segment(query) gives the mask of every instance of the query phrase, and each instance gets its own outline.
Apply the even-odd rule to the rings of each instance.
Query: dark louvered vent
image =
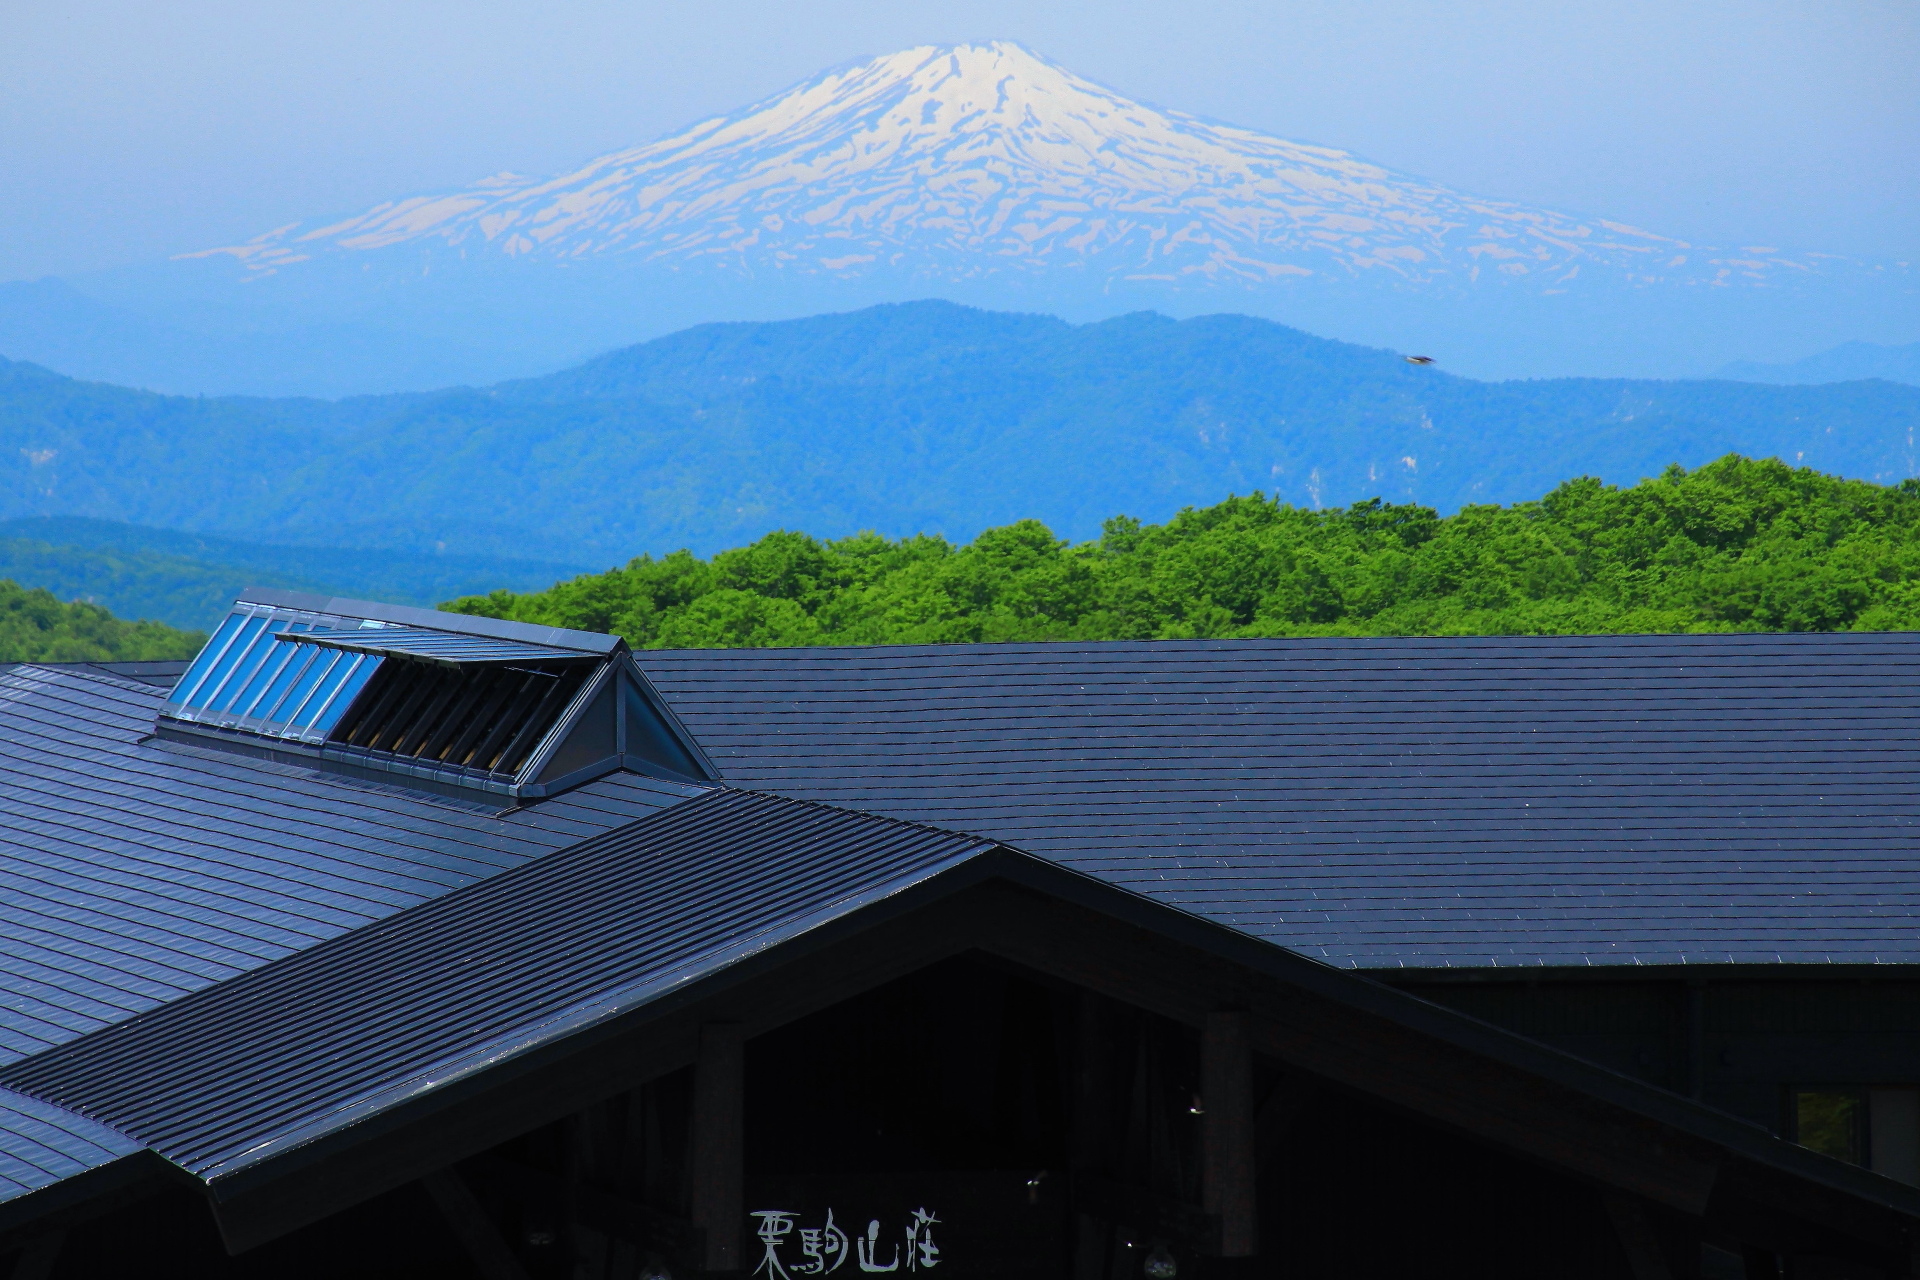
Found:
[[[328,742],[508,777],[518,773],[596,667],[594,661],[481,665],[453,668],[421,662],[390,659],[376,672],[369,685],[329,735]]]

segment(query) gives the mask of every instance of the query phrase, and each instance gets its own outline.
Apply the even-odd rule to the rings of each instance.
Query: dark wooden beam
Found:
[[[1615,1194],[1605,1196],[1606,1210],[1616,1238],[1626,1256],[1634,1280],[1673,1280],[1672,1272],[1654,1226],[1644,1204],[1633,1198]]]
[[[1255,1121],[1255,1151],[1256,1169],[1263,1168],[1281,1153],[1285,1138],[1322,1092],[1321,1088],[1307,1078],[1289,1075],[1275,1082],[1257,1110]]]
[[[1742,1161],[1707,1141],[1390,1015],[1319,992],[1314,982],[1292,983],[1251,964],[1064,898],[996,881],[791,954],[767,953],[658,1006],[447,1087],[214,1187],[215,1205],[228,1246],[237,1252],[695,1061],[703,1022],[735,1022],[747,1038],[808,1015],[953,954],[974,950],[1204,1031],[1209,1010],[1246,1009],[1252,1050],[1286,1065],[1300,1077],[1334,1084],[1553,1168],[1696,1216]],[[1779,1172],[1724,1191],[1730,1201],[1793,1199],[1778,1210],[1796,1220],[1812,1219],[1886,1250],[1896,1215]]]
[[[515,1196],[534,1197],[555,1203],[568,1203],[578,1220],[593,1229],[651,1251],[678,1257],[695,1234],[690,1223],[674,1215],[591,1187],[568,1183],[564,1178],[504,1157],[488,1154],[465,1161],[463,1167],[483,1189],[496,1188]]]
[[[741,1257],[741,1226],[744,1219],[744,1037],[739,1023],[707,1023],[700,1028],[694,1080],[689,1153],[691,1216],[694,1227],[704,1233],[705,1270],[719,1272],[738,1271]]]
[[[56,1230],[42,1235],[29,1242],[22,1251],[12,1270],[11,1280],[49,1280],[53,1275],[65,1242],[66,1231]]]
[[[983,948],[1203,1030],[1208,1010],[1229,1004],[1249,1008],[1254,1051],[1545,1163],[1695,1215],[1704,1212],[1720,1167],[1712,1146],[1653,1126],[1506,1064],[1302,990],[1273,982],[1216,956],[1192,950],[1149,930],[1123,925],[1081,907],[1010,889],[1002,891],[982,935]]]
[[[485,1280],[531,1280],[508,1244],[489,1219],[460,1175],[451,1169],[443,1169],[421,1179],[424,1188],[439,1209],[447,1224]]]
[[[759,980],[720,991],[694,1006],[664,1010],[654,1018],[546,1052],[515,1071],[501,1071],[472,1088],[447,1088],[435,1107],[418,1116],[388,1116],[320,1145],[294,1169],[240,1188],[216,1185],[213,1205],[227,1249],[236,1254],[608,1098],[694,1064],[702,1021],[737,1021],[748,1038],[827,1007],[968,949],[974,932],[969,911],[945,909],[877,926],[868,933],[757,976]]]
[[[1256,1252],[1256,1122],[1252,1094],[1253,1058],[1251,1044],[1250,1016],[1246,1010],[1213,1010],[1206,1013],[1201,1039],[1202,1159],[1202,1199],[1205,1212],[1218,1220],[1220,1257],[1250,1257]]]
[[[1086,1194],[1087,1179],[1095,1177],[1104,1165],[1106,1128],[1107,1075],[1111,1059],[1106,1032],[1104,998],[1086,989],[1076,989],[1074,996],[1075,1020],[1069,1143],[1074,1221],[1072,1280],[1105,1280],[1113,1224],[1094,1212],[1094,1203]]]

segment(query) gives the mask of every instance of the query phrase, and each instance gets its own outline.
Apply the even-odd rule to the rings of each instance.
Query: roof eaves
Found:
[[[399,625],[548,646],[599,655],[611,653],[624,642],[617,636],[390,604],[255,587],[250,587],[241,592],[236,602],[374,620]]]
[[[1011,860],[999,872],[1034,889],[1091,906],[1327,998],[1388,1019],[1468,1051],[1502,1061],[1569,1088],[1710,1141],[1735,1154],[1920,1219],[1920,1190],[1822,1155],[1773,1135],[1764,1127],[1381,982],[1361,972],[1346,970],[1068,867],[1001,845]]]
[[[954,873],[1000,847],[986,839],[936,865],[873,886],[816,911],[784,921],[624,988],[560,1010],[537,1022],[417,1070],[405,1080],[345,1104],[321,1118],[273,1136],[225,1161],[193,1171],[220,1197],[253,1182],[248,1172],[375,1116],[536,1053],[560,1041],[590,1034],[642,1009],[656,1015],[669,1012],[776,950],[788,950],[803,939],[818,946],[842,934],[831,927],[890,903],[899,910],[909,909],[923,897],[912,892],[937,887],[936,897],[991,877],[991,872],[957,878]]]
[[[307,1163],[303,1149],[385,1113],[404,1112],[493,1069],[537,1056],[564,1041],[577,1045],[635,1016],[660,1017],[732,983],[864,928],[996,878],[1089,907],[1316,994],[1508,1065],[1714,1144],[1729,1154],[1920,1219],[1920,1192],[1777,1138],[1762,1127],[1403,991],[993,840],[984,840],[934,866],[871,887],[822,909],[755,933],[747,944],[705,954],[627,988],[561,1011],[501,1038],[415,1072],[408,1080],[354,1101],[300,1128],[286,1131],[199,1173],[219,1199],[239,1193]]]
[[[140,1143],[116,1129],[52,1103],[0,1087],[0,1234],[17,1224],[40,1219],[67,1206],[97,1197],[116,1187],[161,1170],[166,1163]]]

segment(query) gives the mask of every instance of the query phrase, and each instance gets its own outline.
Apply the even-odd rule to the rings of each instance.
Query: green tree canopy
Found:
[[[80,602],[64,603],[45,589],[29,590],[10,580],[0,579],[0,662],[140,661],[191,658],[205,641],[205,634],[178,630],[157,622],[120,620],[100,606]]]
[[[1309,635],[1553,634],[1751,630],[1882,630],[1920,627],[1920,481],[1888,487],[1732,455],[1691,472],[1676,468],[1626,489],[1588,478],[1567,481],[1540,500],[1507,506],[1470,506],[1445,519],[1426,507],[1365,502],[1343,509],[1306,510],[1253,494],[1183,511],[1162,526],[1115,516],[1096,541],[1070,545],[1031,519],[987,530],[963,547],[926,535],[893,541],[870,533],[826,543],[786,530],[703,561],[684,551],[561,583],[544,592],[463,598],[441,606],[452,611],[622,634],[636,648]]]

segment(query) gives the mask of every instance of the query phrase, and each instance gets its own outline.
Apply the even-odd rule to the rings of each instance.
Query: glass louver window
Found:
[[[245,604],[229,614],[174,689],[165,711],[171,718],[309,741],[323,741],[385,660],[379,656],[280,640],[282,634],[356,626],[358,621]]]

